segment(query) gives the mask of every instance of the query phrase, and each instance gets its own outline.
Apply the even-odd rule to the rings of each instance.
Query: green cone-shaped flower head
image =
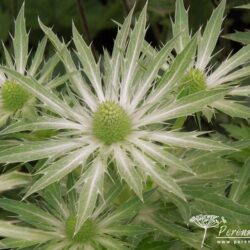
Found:
[[[181,97],[196,93],[197,92],[204,90],[206,87],[206,79],[204,73],[198,69],[190,69],[183,79],[182,82],[181,92],[179,97]]]
[[[94,222],[90,219],[89,219],[86,221],[84,223],[81,228],[78,232],[79,233],[75,234],[76,218],[75,216],[71,216],[67,219],[66,224],[66,234],[69,239],[72,240],[77,243],[84,243],[89,241],[93,238],[96,233],[96,226]]]
[[[115,143],[119,141],[123,141],[130,132],[131,130],[131,124],[130,119],[128,115],[124,109],[116,103],[111,101],[107,101],[100,104],[97,110],[93,116],[93,132],[95,136],[105,144],[110,144]]]
[[[17,83],[10,81],[6,81],[3,85],[1,91],[3,103],[3,107],[8,111],[14,112],[19,110],[23,108],[23,107],[27,102],[30,98],[30,94]]]

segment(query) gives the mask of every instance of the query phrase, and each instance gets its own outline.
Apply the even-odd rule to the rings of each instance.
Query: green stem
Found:
[[[75,0],[76,5],[79,13],[82,27],[84,34],[84,36],[88,44],[90,44],[92,41],[92,37],[90,32],[89,27],[86,16],[85,11],[84,3],[80,0]],[[97,60],[97,52],[93,43],[91,46],[93,54],[96,60]]]
[[[123,4],[126,14],[128,14],[130,10],[129,4],[128,4],[127,0],[122,0]]]
[[[203,248],[206,236],[207,230],[207,228],[205,228],[205,229],[202,241],[201,246],[201,248]]]

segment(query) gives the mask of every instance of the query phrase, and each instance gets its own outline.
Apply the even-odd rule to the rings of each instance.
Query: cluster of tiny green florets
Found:
[[[110,144],[118,142],[124,140],[131,131],[131,123],[128,115],[122,107],[116,103],[111,101],[106,101],[99,105],[97,110],[93,116],[93,132],[94,136],[106,144],[110,145]]]
[[[2,98],[3,102],[3,107],[8,111],[14,112],[18,110],[22,109],[25,104],[30,98],[30,94],[17,83],[10,81],[6,81],[3,85],[1,91]]]
[[[85,243],[91,240],[96,234],[96,224],[90,219],[89,219],[83,224],[81,228],[78,232],[79,233],[75,234],[76,218],[75,216],[70,216],[66,221],[66,228],[65,226],[66,235],[69,239],[76,243]]]
[[[183,97],[188,95],[193,94],[206,88],[206,79],[204,73],[198,69],[194,69],[194,68],[190,70],[189,71],[185,76],[182,81],[180,94],[179,97]]]

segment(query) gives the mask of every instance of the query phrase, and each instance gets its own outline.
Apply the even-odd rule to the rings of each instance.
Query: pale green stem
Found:
[[[202,241],[201,246],[201,248],[203,248],[205,239],[206,238],[207,228],[205,228],[205,229]]]

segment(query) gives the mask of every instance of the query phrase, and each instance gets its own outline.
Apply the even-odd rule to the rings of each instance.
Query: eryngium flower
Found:
[[[16,216],[15,220],[0,221],[0,249],[42,249],[46,250],[65,249],[85,250],[104,249],[123,249],[127,249],[133,245],[131,238],[147,233],[153,230],[148,227],[132,224],[131,221],[138,211],[142,203],[138,197],[133,197],[118,205],[113,201],[121,194],[122,186],[119,182],[111,188],[104,196],[105,200],[100,201],[96,209],[84,223],[81,227],[78,233],[75,234],[75,228],[77,213],[76,209],[77,198],[77,194],[76,190],[71,188],[74,184],[74,179],[70,175],[66,185],[53,184],[44,190],[38,198],[40,199],[27,203],[5,198],[0,198],[0,207],[5,210]],[[152,192],[150,191],[144,194],[145,201]],[[130,241],[126,239],[129,237]]]
[[[212,54],[215,49],[221,31],[221,27],[224,19],[223,16],[226,4],[226,0],[222,0],[218,7],[213,12],[201,36],[199,32],[196,57],[194,57],[188,68],[185,76],[180,87],[182,90],[181,96],[183,96],[194,93],[201,90],[208,89],[212,90],[213,89],[221,88],[221,86],[227,86],[233,88],[226,96],[226,98],[219,99],[215,102],[211,103],[208,108],[204,109],[203,113],[207,118],[210,121],[214,111],[218,110],[232,117],[237,117],[246,119],[250,117],[250,109],[237,100],[239,96],[250,96],[250,90],[249,86],[239,86],[240,81],[249,75],[250,67],[246,65],[250,59],[250,45],[245,46],[236,53],[229,56],[224,62],[215,64],[210,62],[216,56]],[[178,35],[175,49],[178,54],[182,52],[191,39],[188,21],[188,13],[184,6],[183,0],[177,0],[176,2],[175,21],[172,23],[173,35]]]
[[[53,57],[45,64],[44,53],[47,41],[46,37],[40,42],[32,60],[29,56],[29,36],[26,30],[24,11],[24,3],[15,22],[15,32],[13,38],[13,45],[14,51],[13,55],[9,52],[3,43],[3,46],[6,66],[11,69],[23,75],[34,77],[39,83],[44,84],[44,82],[48,83],[55,66],[59,60],[57,55]],[[0,126],[4,125],[8,118],[15,118],[19,117],[32,118],[35,114],[35,97],[31,95],[28,91],[21,86],[19,82],[3,72],[0,72]]]
[[[52,31],[41,23],[42,28],[57,50],[71,79],[70,86],[72,90],[68,90],[69,96],[64,95],[64,101],[48,89],[42,86],[36,81],[7,68],[2,69],[21,83],[22,87],[38,98],[55,116],[49,116],[45,113],[36,121],[29,123],[22,122],[12,125],[1,132],[2,135],[19,131],[32,130],[54,129],[58,130],[57,135],[54,139],[32,142],[24,142],[20,145],[0,152],[0,163],[33,161],[44,158],[49,158],[37,173],[44,175],[37,180],[27,193],[26,197],[61,179],[80,165],[82,169],[82,174],[76,186],[81,186],[81,193],[78,206],[78,214],[76,226],[76,231],[80,230],[82,225],[93,211],[98,195],[102,193],[102,189],[105,173],[109,171],[109,167],[115,166],[121,177],[142,200],[143,185],[149,176],[154,183],[163,189],[185,199],[180,188],[168,172],[166,167],[188,172],[192,175],[192,171],[182,159],[175,156],[171,150],[167,150],[166,145],[170,148],[180,147],[204,150],[223,150],[229,148],[218,142],[205,138],[197,137],[203,133],[171,131],[167,125],[166,121],[189,115],[201,110],[210,103],[224,96],[228,90],[218,89],[209,91],[205,90],[178,100],[170,94],[172,90],[183,76],[194,55],[196,46],[196,38],[192,40],[173,63],[169,70],[162,74],[161,69],[175,44],[176,37],[169,42],[149,61],[143,52],[145,43],[144,37],[146,32],[146,8],[145,6],[131,33],[130,28],[132,10],[119,31],[115,42],[112,57],[105,53],[102,68],[105,70],[101,73],[100,61],[96,63],[90,48],[86,44],[73,25],[73,40],[76,47],[76,53],[82,66],[83,75],[77,68],[65,44],[61,42]]]

